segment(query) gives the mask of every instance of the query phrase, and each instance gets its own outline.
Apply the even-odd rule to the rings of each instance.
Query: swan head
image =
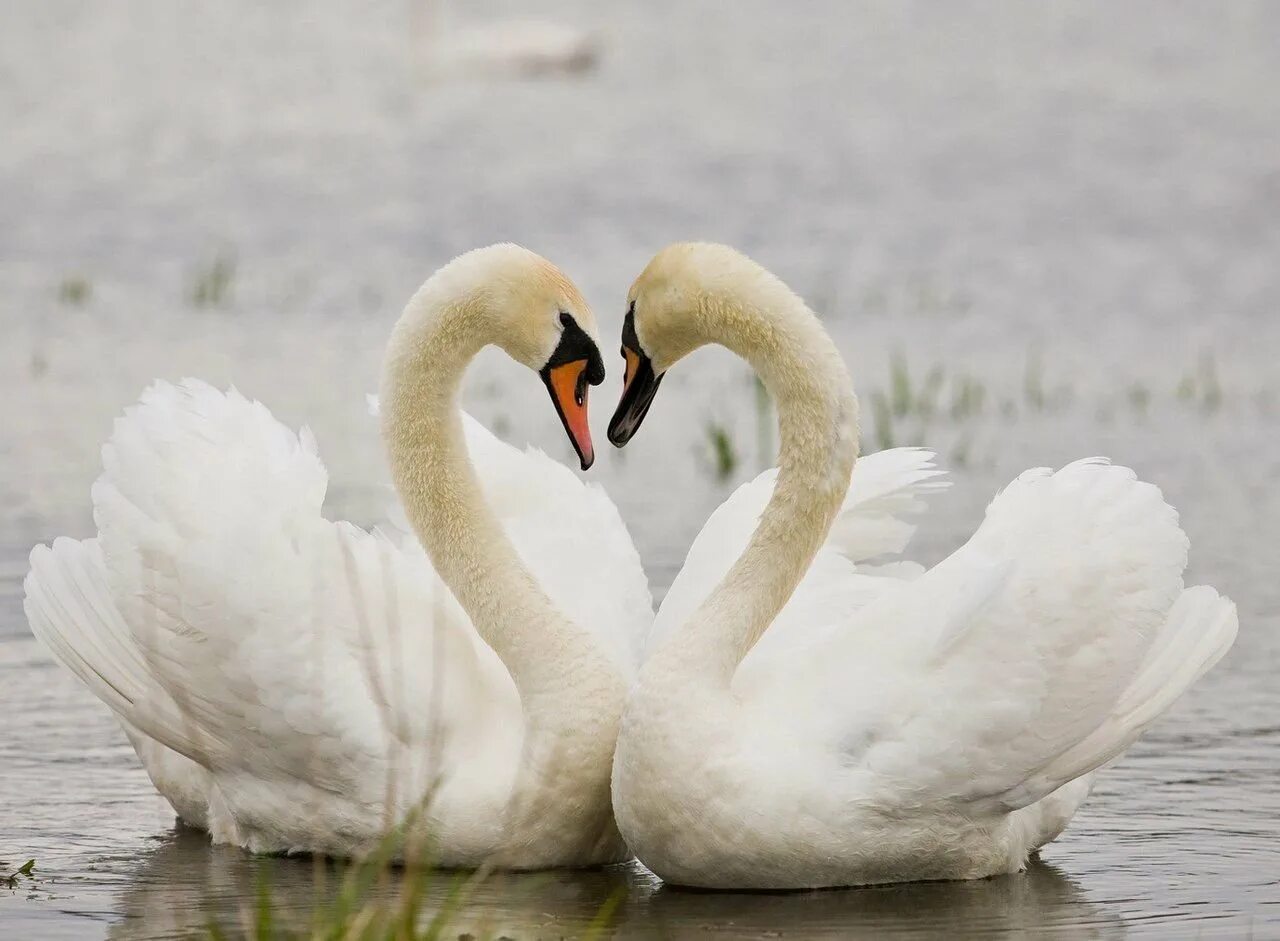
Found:
[[[497,344],[513,358],[539,373],[584,471],[595,462],[587,409],[589,386],[601,384],[605,376],[596,318],[575,284],[556,266],[539,255],[517,246],[493,246],[497,264],[494,276],[489,282],[490,306],[504,326]]]
[[[513,244],[500,244],[467,252],[440,270],[427,285],[433,285],[432,298],[449,298],[448,306],[476,315],[471,321],[479,341],[493,344],[540,376],[585,471],[594,461],[587,406],[589,386],[601,384],[605,375],[595,317],[575,284],[557,267],[534,252]]]
[[[676,243],[661,250],[649,263],[629,289],[622,338],[622,353],[625,365],[623,393],[608,429],[609,440],[618,448],[628,443],[643,421],[666,371],[682,358],[715,339],[717,314],[724,311],[726,304],[751,286],[745,282],[767,272],[731,247],[710,243]]]

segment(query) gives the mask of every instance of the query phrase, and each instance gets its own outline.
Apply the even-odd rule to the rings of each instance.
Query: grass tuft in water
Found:
[[[1039,353],[1034,350],[1028,353],[1024,370],[1024,380],[1023,384],[1024,402],[1036,411],[1043,411],[1047,404],[1048,398],[1044,388],[1043,373],[1043,366]]]
[[[1126,395],[1131,408],[1141,417],[1146,417],[1151,401],[1151,392],[1142,382],[1135,382],[1129,386]]]
[[[713,421],[707,424],[706,432],[712,459],[712,464],[717,480],[723,482],[731,476],[738,465],[739,459],[730,434],[727,428],[718,422]]]
[[[0,882],[2,882],[9,888],[14,888],[20,876],[29,879],[34,879],[34,872],[36,860],[33,858],[28,860],[13,872],[7,875],[0,875]]]
[[[307,917],[277,904],[272,885],[273,858],[265,857],[258,862],[253,907],[242,911],[238,925],[211,921],[205,929],[209,941],[243,937],[255,941],[430,941],[460,937],[465,929],[458,922],[460,909],[477,887],[492,875],[488,868],[466,873],[437,870],[428,862],[433,858],[431,845],[418,826],[423,811],[421,807],[410,813],[403,824],[392,828],[364,861],[335,864],[343,867],[337,887],[328,885],[328,869],[336,863],[320,857],[315,858],[314,892],[315,906]],[[423,924],[426,894],[437,879],[449,880],[443,903]]]
[[[57,296],[61,303],[73,306],[81,306],[91,298],[92,292],[91,282],[83,276],[75,275],[63,279],[58,288]]]
[[[877,390],[872,393],[871,402],[876,434],[876,450],[885,450],[895,447],[894,424],[893,410],[886,394]]]
[[[901,350],[891,353],[890,364],[889,389],[887,403],[892,417],[900,419],[913,416],[927,422],[938,412],[941,396],[946,383],[946,371],[940,363],[931,367],[918,387],[913,383],[906,359]]]
[[[931,365],[921,382],[914,379],[906,357],[900,349],[890,353],[887,386],[864,397],[870,412],[863,444],[866,451],[931,444],[931,425],[947,421],[959,431],[967,424],[990,416],[1010,424],[1036,413],[1063,413],[1077,406],[1093,407],[1097,422],[1111,425],[1122,413],[1140,422],[1146,420],[1160,399],[1148,384],[1138,379],[1104,394],[1099,402],[1083,401],[1069,382],[1050,383],[1040,354],[1034,347],[1027,352],[1020,383],[1010,388],[988,388],[984,381],[968,373],[949,374],[942,364]],[[1227,403],[1214,355],[1207,350],[1176,385],[1176,400],[1209,416],[1219,413]],[[954,459],[958,466],[973,462],[973,433],[967,431],[953,439]],[[1259,392],[1251,398],[1261,413],[1271,414],[1280,409],[1270,392]]]
[[[891,354],[890,363],[889,394],[888,404],[892,415],[899,418],[907,416],[912,410],[914,399],[909,371],[905,357],[900,350],[896,350]]]
[[[1181,379],[1175,390],[1175,396],[1179,401],[1198,409],[1207,414],[1213,414],[1220,410],[1224,402],[1224,394],[1218,375],[1215,356],[1210,352],[1205,350],[1201,355],[1196,368]]]
[[[930,421],[937,410],[938,402],[945,380],[945,373],[942,365],[935,365],[928,372],[919,392],[916,396],[914,406],[916,412],[923,421]]]
[[[1216,361],[1212,353],[1206,352],[1201,357],[1199,368],[1202,393],[1202,409],[1210,413],[1218,411],[1223,401],[1223,393],[1217,372]]]
[[[220,251],[208,265],[197,270],[193,276],[190,297],[192,303],[198,307],[222,307],[229,303],[236,272],[236,258],[230,251]]]
[[[986,390],[981,381],[966,375],[958,378],[953,384],[950,414],[953,421],[961,422],[981,414],[985,406]]]
[[[448,939],[495,939],[482,914],[478,923],[469,923],[461,913],[477,889],[494,876],[491,871],[460,872],[439,870],[419,862],[408,861],[395,866],[397,838],[389,841],[366,861],[349,864],[342,874],[336,893],[330,897],[324,873],[332,862],[317,858],[315,909],[307,915],[277,904],[271,877],[272,858],[261,859],[252,907],[243,910],[237,923],[209,922],[204,930],[208,941],[228,941],[233,938],[255,941],[444,941]],[[580,937],[590,939],[604,936],[626,894],[621,886],[603,902]],[[443,898],[434,912],[425,910],[429,892],[439,881],[443,880]]]
[[[930,424],[936,419],[948,416],[956,423],[964,422],[981,414],[986,407],[987,393],[982,382],[968,375],[949,377],[943,364],[935,364],[929,368],[921,382],[914,382],[906,358],[899,350],[890,356],[888,388],[884,391],[873,391],[869,398],[875,429],[874,441],[877,451],[905,444],[922,444],[926,442]]]

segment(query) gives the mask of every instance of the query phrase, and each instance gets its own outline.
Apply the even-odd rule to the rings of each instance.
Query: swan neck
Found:
[[[843,502],[858,453],[858,406],[844,361],[811,309],[779,282],[770,280],[761,293],[711,305],[720,342],[752,364],[777,406],[780,442],[779,465],[773,493],[744,552],[680,633],[688,640],[683,662],[703,673],[703,680],[727,688],[737,667],[790,599],[824,541]]]
[[[482,295],[442,299],[429,280],[408,306],[394,329],[387,353],[380,397],[383,435],[394,482],[408,518],[441,579],[448,586],[484,641],[492,647],[513,676],[526,712],[537,712],[540,704],[552,705],[566,685],[581,687],[583,655],[564,656],[566,650],[595,650],[585,633],[559,611],[524,564],[483,495],[468,451],[459,400],[463,375],[471,359],[488,343],[489,318]]]

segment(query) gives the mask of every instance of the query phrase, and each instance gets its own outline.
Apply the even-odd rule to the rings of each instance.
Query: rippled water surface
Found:
[[[1055,929],[1066,937],[1280,937],[1280,581],[1280,376],[1280,4],[1229,4],[803,3],[540,3],[538,14],[600,32],[600,67],[567,78],[431,80],[427,18],[404,2],[45,3],[6,4],[0,42],[0,874],[35,857],[37,878],[0,884],[0,936],[16,938],[180,938],[214,918],[234,921],[255,892],[255,861],[176,827],[109,714],[31,640],[21,610],[21,580],[32,543],[91,532],[87,494],[111,420],[154,375],[234,383],[293,424],[310,423],[332,472],[329,512],[367,523],[379,517],[384,469],[362,394],[375,386],[380,347],[401,303],[434,267],[466,247],[507,238],[556,259],[578,279],[613,337],[627,284],[655,249],[674,238],[713,237],[748,249],[813,301],[849,359],[866,405],[866,447],[929,442],[956,479],[917,538],[914,555],[933,562],[971,533],[990,494],[1023,468],[1101,452],[1135,467],[1179,507],[1192,543],[1191,580],[1213,583],[1239,601],[1242,633],[1232,654],[1109,771],[1066,834],[1022,875],[982,881],[754,897],[670,891],[642,870],[495,878],[464,905],[459,928],[523,938],[574,937],[615,894],[618,937],[865,937],[941,931],[961,937]],[[726,355],[704,352],[671,376],[637,442],[592,469],[621,505],[660,596],[710,508],[768,459],[772,439],[745,369]],[[468,407],[502,434],[571,458],[551,408],[520,368],[487,354],[468,380]],[[315,862],[283,859],[274,865],[275,898],[286,911],[306,912],[314,900]],[[521,11],[515,4],[473,4],[467,15],[489,23]],[[618,388],[617,369],[597,394],[597,429]]]

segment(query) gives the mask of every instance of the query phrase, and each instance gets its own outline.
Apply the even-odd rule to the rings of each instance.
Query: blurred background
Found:
[[[417,285],[454,254],[492,241],[517,241],[557,262],[582,286],[601,323],[611,377],[592,394],[600,459],[590,473],[621,506],[660,598],[706,515],[731,489],[773,462],[772,414],[743,363],[708,350],[671,375],[638,439],[623,453],[603,443],[622,372],[615,348],[629,282],[665,242],[695,238],[728,242],[756,257],[812,302],[848,359],[862,400],[865,449],[928,443],[957,481],[918,536],[914,556],[931,563],[967,538],[993,492],[1024,468],[1105,453],[1163,487],[1192,539],[1191,581],[1209,581],[1241,603],[1241,637],[1231,656],[1109,774],[1045,866],[988,896],[918,889],[897,904],[864,892],[832,907],[751,905],[749,923],[813,935],[959,924],[996,906],[1014,927],[1048,923],[1109,936],[1280,932],[1275,841],[1280,802],[1279,582],[1280,464],[1280,3],[811,2],[383,0],[194,4],[0,0],[0,708],[0,867],[37,856],[47,880],[0,891],[0,920],[55,936],[152,937],[176,927],[144,913],[237,904],[224,879],[241,863],[179,836],[108,714],[34,646],[21,611],[21,580],[32,543],[92,531],[88,494],[112,420],[152,378],[194,375],[262,400],[288,425],[310,424],[332,474],[327,512],[369,525],[381,518],[387,497],[381,448],[366,408],[388,329]],[[525,370],[492,353],[469,374],[467,407],[503,437],[573,461],[554,413]],[[667,929],[697,931],[736,916],[721,905],[670,901]],[[642,933],[655,916],[642,882],[631,882],[622,924]]]

